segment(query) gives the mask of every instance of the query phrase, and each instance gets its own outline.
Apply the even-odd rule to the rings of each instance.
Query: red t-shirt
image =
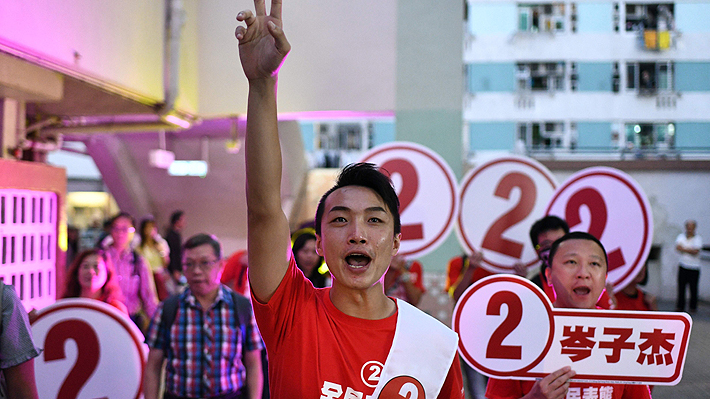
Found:
[[[396,314],[381,320],[368,320],[351,317],[338,310],[331,302],[329,296],[330,287],[318,289],[314,288],[297,267],[292,255],[287,273],[269,302],[265,305],[253,298],[254,311],[257,322],[267,349],[269,360],[269,381],[271,397],[275,399],[310,398],[338,398],[365,397],[372,394],[376,386],[394,336],[397,318]],[[446,379],[438,397],[464,399],[462,378],[458,357],[454,357]]]
[[[634,298],[630,296],[621,291],[616,294],[617,305],[616,310],[628,310],[647,311],[651,310],[645,302],[644,292],[637,288],[637,294]]]
[[[566,398],[589,398],[622,399],[651,399],[651,394],[647,385],[600,383],[595,383],[580,381],[571,382]],[[486,393],[486,398],[491,399],[517,399],[521,398],[531,390],[536,381],[502,380],[489,378]]]
[[[445,289],[444,290],[452,294],[460,282],[459,280],[465,272],[468,267],[470,267],[470,262],[465,262],[468,264],[464,264],[463,256],[457,256],[450,260],[447,266],[447,275]],[[478,266],[473,272],[471,284],[485,277],[496,274]]]

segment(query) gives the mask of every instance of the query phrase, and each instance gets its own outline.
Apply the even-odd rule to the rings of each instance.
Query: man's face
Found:
[[[120,248],[126,248],[133,238],[134,232],[135,234],[135,229],[130,219],[125,217],[119,217],[113,222],[111,226],[111,230],[110,234],[114,242],[114,245]]]
[[[549,283],[553,286],[556,296],[555,307],[564,308],[593,309],[602,293],[605,285],[607,266],[603,250],[594,241],[583,239],[569,239],[560,244],[554,257],[545,272]]]
[[[686,235],[686,236],[691,237],[695,235],[696,227],[696,223],[693,221],[689,221],[685,223]]]
[[[383,200],[371,189],[359,186],[347,186],[336,190],[328,196],[325,203],[320,235],[316,243],[317,252],[324,257],[334,278],[333,285],[349,289],[364,290],[369,289],[379,282],[389,266],[391,259],[399,249],[401,234],[394,236],[394,224],[393,217]]]
[[[204,244],[197,247],[185,250],[183,256],[183,272],[192,292],[196,295],[200,296],[204,296],[208,295],[218,288],[220,284],[220,279],[224,262],[215,255],[213,247],[208,244]]]
[[[549,263],[547,258],[551,247],[554,242],[565,235],[565,231],[561,228],[558,229],[545,231],[539,234],[537,242],[536,251],[540,260],[547,264]]]

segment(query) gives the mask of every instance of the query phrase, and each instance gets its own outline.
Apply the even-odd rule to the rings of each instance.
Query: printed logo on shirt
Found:
[[[588,388],[573,387],[569,388],[565,399],[585,399],[589,398],[600,399],[613,399],[613,394],[614,386],[603,386],[601,387],[586,387]]]
[[[388,381],[382,390],[378,398],[379,399],[400,399],[404,398],[411,399],[425,399],[426,397],[424,389],[420,382],[413,377],[405,376],[399,376]]]
[[[360,375],[362,380],[365,385],[371,388],[375,388],[379,382],[381,373],[383,369],[383,364],[377,361],[368,361],[362,366]]]

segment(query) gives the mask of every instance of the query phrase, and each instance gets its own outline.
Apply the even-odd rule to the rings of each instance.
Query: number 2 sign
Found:
[[[586,231],[598,238],[605,247],[608,257],[608,270],[607,281],[613,284],[615,292],[621,290],[634,279],[643,266],[650,251],[653,231],[653,222],[650,205],[643,190],[634,179],[617,169],[605,167],[586,168],[569,177],[554,194],[547,207],[547,214],[559,216],[567,221],[571,231]]]
[[[112,306],[99,301],[87,299],[72,298],[60,300],[54,304],[41,310],[37,318],[32,324],[32,331],[35,342],[45,350],[35,361],[35,372],[37,380],[43,382],[38,385],[39,396],[43,398],[72,399],[138,399],[142,394],[141,384],[146,354],[142,335],[136,326],[124,315]]]
[[[512,156],[496,159],[485,163],[470,171],[462,180],[457,230],[460,243],[469,253],[482,251],[484,256],[482,266],[495,273],[508,273],[513,271],[513,265],[518,261],[529,267],[537,263],[537,256],[529,241],[528,232],[533,222],[544,215],[545,208],[557,185],[554,177],[543,165],[529,158]]]
[[[393,142],[373,148],[359,161],[377,164],[382,171],[390,176],[399,197],[402,239],[399,254],[407,256],[416,257],[425,255],[433,250],[445,240],[453,227],[454,219],[458,209],[457,197],[458,193],[455,175],[447,163],[436,153],[426,147],[411,142]]]
[[[496,275],[479,280],[465,291],[454,309],[452,327],[459,335],[459,352],[464,360],[475,369],[488,376],[501,379],[531,380],[541,378],[569,364],[576,373],[575,380],[589,380],[663,385],[675,385],[681,380],[692,324],[691,318],[686,313],[595,310],[553,308],[547,296],[529,280],[513,275]]]

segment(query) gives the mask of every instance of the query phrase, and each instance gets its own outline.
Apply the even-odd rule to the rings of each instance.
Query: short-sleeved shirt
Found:
[[[686,248],[690,248],[699,250],[702,249],[702,238],[697,234],[690,238],[687,237],[685,233],[681,233],[676,240],[676,245],[680,245]],[[693,255],[686,253],[681,253],[680,257],[679,262],[683,267],[691,269],[699,269],[701,264],[700,263],[700,258],[699,254]]]
[[[286,274],[268,303],[262,304],[252,297],[256,318],[268,351],[270,395],[273,399],[366,397],[373,393],[393,341],[397,320],[397,314],[378,320],[367,320],[350,316],[337,309],[330,299],[330,288],[314,288],[297,267],[292,255]],[[455,356],[438,397],[463,399],[462,377],[458,359]]]
[[[426,290],[423,283],[423,272],[421,263],[417,261],[413,261],[411,262],[407,262],[407,270],[411,277],[412,284],[424,293]],[[394,281],[390,286],[385,288],[386,294],[391,297],[401,299],[409,302],[409,300],[404,282],[399,281],[399,277],[402,273],[397,271],[397,276]]]
[[[262,349],[263,345],[253,316],[250,312],[248,325],[240,325],[237,309],[230,289],[221,286],[214,304],[209,309],[204,310],[189,289],[180,294],[174,322],[169,328],[169,333],[161,328],[161,320],[163,316],[163,304],[159,305],[158,310],[151,321],[146,340],[149,347],[162,350],[167,359],[166,372],[166,391],[180,397],[208,397],[237,391],[246,383],[246,371],[242,359],[242,353]]]
[[[447,266],[447,273],[445,289],[451,296],[453,296],[453,292],[460,283],[463,276],[470,265],[468,258],[463,256],[458,256],[451,259]],[[471,284],[485,277],[495,274],[481,267],[477,267],[473,274]]]
[[[13,287],[6,285],[3,290],[2,305],[2,325],[0,328],[0,369],[4,369],[18,365],[38,356],[42,350],[35,346],[33,342],[28,316],[22,304]]]

